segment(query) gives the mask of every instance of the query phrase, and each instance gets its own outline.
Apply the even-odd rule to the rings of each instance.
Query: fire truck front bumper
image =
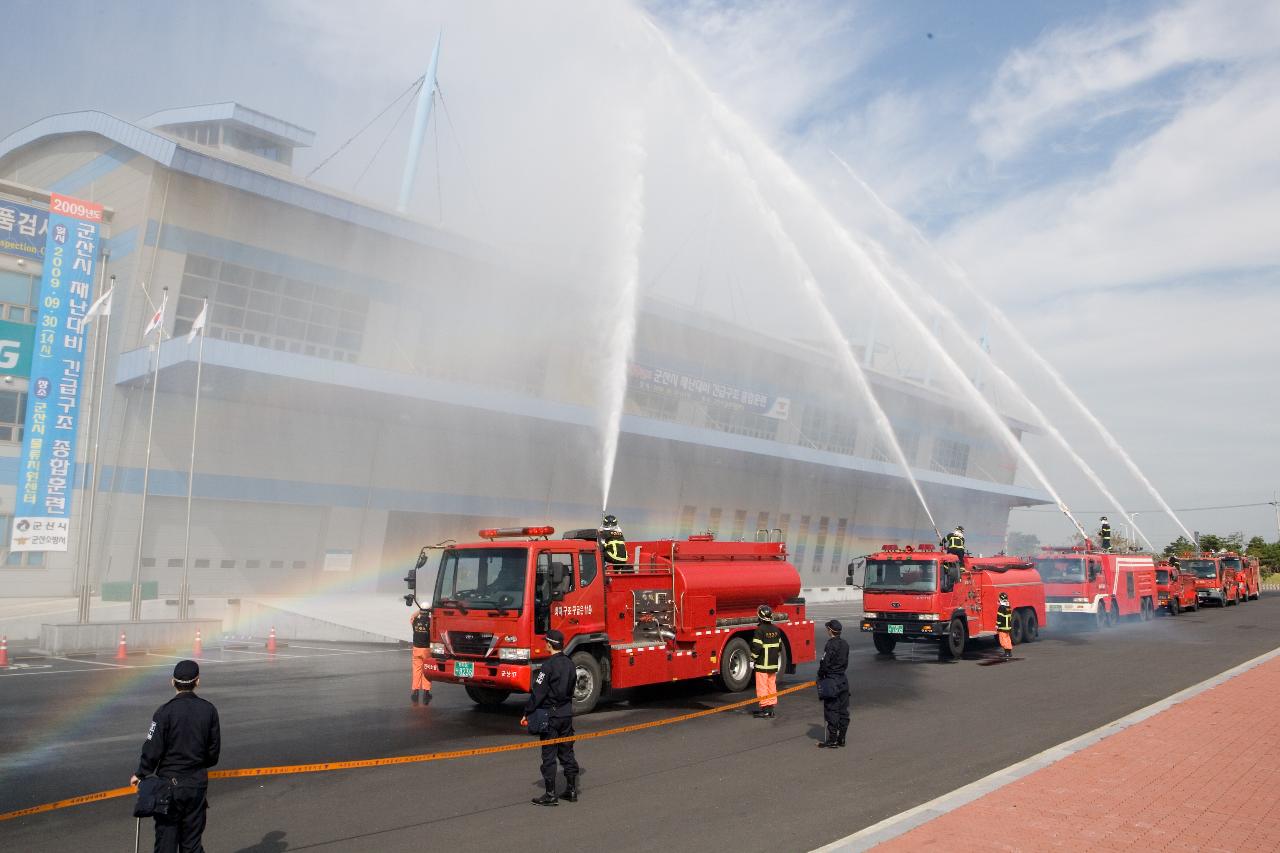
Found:
[[[530,691],[533,666],[527,662],[471,660],[432,656],[423,665],[425,674],[429,680],[476,686],[515,692],[526,692]]]
[[[1047,613],[1090,615],[1097,614],[1097,606],[1095,601],[1082,597],[1050,599],[1045,604]]]
[[[1223,588],[1217,587],[1211,588],[1198,588],[1196,592],[1198,601],[1203,602],[1208,601],[1212,601],[1220,604],[1225,602],[1226,598]]]
[[[874,618],[863,617],[860,621],[860,630],[864,633],[883,634],[901,641],[912,642],[936,640],[946,633],[947,622],[938,620],[935,613],[934,618],[926,619],[917,618],[917,614],[903,614],[902,618],[884,618],[878,615]]]

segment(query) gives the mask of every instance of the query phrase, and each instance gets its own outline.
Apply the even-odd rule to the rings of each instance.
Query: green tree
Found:
[[[1007,553],[1022,556],[1032,555],[1039,552],[1040,546],[1040,541],[1037,535],[1013,531],[1008,534]]]
[[[1256,536],[1249,540],[1244,553],[1248,556],[1258,558],[1263,573],[1268,574],[1280,571],[1280,541],[1273,543],[1268,543],[1260,536]]]
[[[1194,552],[1195,548],[1194,544],[1184,536],[1179,536],[1177,539],[1167,545],[1162,552],[1164,557],[1176,556],[1188,552]]]

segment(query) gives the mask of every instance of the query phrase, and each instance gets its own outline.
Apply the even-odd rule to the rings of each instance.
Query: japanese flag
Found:
[[[149,321],[144,331],[144,338],[161,327],[167,303],[167,287],[164,292],[161,304]]]
[[[194,321],[187,336],[188,342],[192,342],[198,333],[203,334],[206,325],[207,311],[208,304],[206,299],[200,313]]]
[[[84,326],[88,326],[92,320],[99,316],[106,316],[111,314],[112,298],[114,288],[110,288],[107,292],[103,294],[93,303],[84,317],[82,322]]]

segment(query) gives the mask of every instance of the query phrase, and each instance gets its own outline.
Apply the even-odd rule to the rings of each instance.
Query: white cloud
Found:
[[[1134,88],[1180,68],[1219,62],[1237,62],[1274,53],[1280,25],[1280,5],[1268,0],[1192,0],[1167,11],[1136,21],[1106,20],[1080,27],[1055,30],[1025,49],[1016,50],[1004,61],[987,96],[972,107],[972,119],[980,130],[980,147],[991,159],[1003,159],[1018,153],[1033,139],[1070,122],[1088,120],[1091,110],[1116,111],[1115,99],[1123,100],[1123,110],[1140,108],[1144,100],[1128,97]]]

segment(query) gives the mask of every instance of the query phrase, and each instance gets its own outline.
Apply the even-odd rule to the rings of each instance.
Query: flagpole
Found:
[[[95,420],[92,428],[93,440],[91,451],[93,462],[92,472],[85,484],[87,491],[86,516],[80,550],[84,566],[84,574],[79,591],[78,621],[81,625],[90,621],[90,608],[92,533],[99,477],[99,455],[102,414],[102,395],[104,390],[106,370],[105,363],[109,342],[111,311],[108,306],[105,329],[95,328],[95,366],[98,372],[97,388],[94,393],[92,415]],[[113,293],[117,276],[111,275],[109,293]],[[97,346],[101,337],[101,347]]]
[[[149,419],[145,456],[137,550],[132,581],[130,621],[141,621],[141,570],[149,478],[156,397],[161,349],[164,339],[164,308],[167,302],[167,288],[166,286],[159,311],[160,322],[156,345]]]
[[[198,353],[195,395],[193,414],[192,443],[189,467],[186,512],[186,525],[183,564],[183,578],[181,588],[179,611],[179,619],[184,621],[189,618],[189,596],[190,550],[192,503],[195,464],[198,430],[198,420],[202,372],[203,350],[208,303],[207,297],[198,319],[200,338]]]

